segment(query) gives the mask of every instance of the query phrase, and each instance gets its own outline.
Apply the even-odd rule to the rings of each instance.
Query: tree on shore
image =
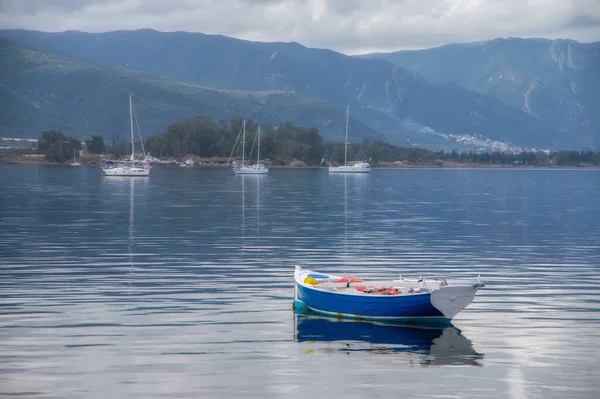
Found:
[[[390,162],[401,161],[411,164],[440,166],[445,161],[464,163],[495,165],[576,166],[581,163],[598,165],[600,161],[600,153],[573,151],[564,151],[547,154],[543,152],[524,152],[516,153],[465,151],[435,151],[411,147],[402,147],[375,140],[366,140],[360,143],[348,143],[348,162],[367,160],[375,166],[379,162]],[[221,120],[217,125],[210,117],[198,116],[169,125],[166,132],[147,141],[146,147],[153,155],[182,157],[189,154],[204,157],[229,157],[236,143],[244,118],[237,117],[229,121]],[[284,122],[275,127],[268,124],[261,125],[261,159],[269,159],[274,165],[285,165],[294,160],[299,160],[308,165],[320,165],[323,158],[329,163],[343,164],[344,160],[344,143],[324,140],[317,128],[297,126],[290,122]],[[246,156],[252,153],[252,145],[256,139],[258,124],[250,119],[246,119]]]
[[[108,148],[108,152],[112,157],[112,159],[117,159],[121,158],[126,154],[131,153],[130,143],[124,140],[119,140],[113,139],[112,145]]]
[[[103,136],[98,136],[92,135],[92,139],[87,141],[86,142],[87,152],[94,154],[103,154],[105,150],[105,146],[103,138]]]
[[[436,151],[410,147],[402,147],[375,140],[366,140],[360,143],[348,143],[348,162],[365,160],[375,166],[380,162],[393,162],[400,161],[408,164],[440,166],[445,162],[491,165],[558,166],[600,165],[600,152],[585,151],[525,152],[516,153],[469,151]],[[151,138],[146,143],[146,150],[161,157],[180,157],[191,155],[209,158],[229,158],[235,145],[239,150],[241,144],[240,131],[244,118],[237,117],[229,121],[221,120],[216,124],[210,117],[198,116],[169,125],[165,133]],[[344,143],[324,140],[317,128],[296,126],[289,121],[275,126],[268,124],[261,125],[261,160],[267,161],[275,165],[286,165],[295,160],[299,160],[308,165],[321,165],[322,158],[328,163],[344,163]],[[80,150],[81,144],[78,139],[67,136],[56,130],[44,131],[38,143],[38,151],[46,155],[48,160],[55,162],[64,162],[73,158],[74,152]],[[246,156],[255,159],[258,124],[251,119],[246,119]],[[115,160],[130,153],[130,142],[113,139],[113,143],[107,150]],[[105,148],[103,136],[93,136],[87,143],[89,153],[104,153]]]
[[[81,142],[76,138],[67,136],[63,133],[55,130],[49,130],[43,132],[38,142],[38,151],[42,154],[44,154],[49,161],[63,163],[69,160],[73,159],[75,152],[81,150]]]
[[[219,126],[213,122],[211,118],[202,116],[188,119],[169,125],[166,132],[148,140],[146,147],[151,153],[163,156],[184,156],[188,154],[204,157],[229,157],[235,147],[241,145],[239,135],[244,118],[237,117],[228,122],[221,119]],[[293,159],[298,159],[308,164],[318,164],[323,155],[323,139],[317,128],[296,126],[290,122],[285,122],[276,127],[267,124],[261,128],[261,159],[269,159],[276,164],[284,164]],[[258,126],[252,119],[246,119],[246,156],[256,156],[256,152],[252,152],[252,146],[256,145]]]

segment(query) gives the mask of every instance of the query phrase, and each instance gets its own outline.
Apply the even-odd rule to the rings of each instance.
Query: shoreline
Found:
[[[514,165],[500,164],[488,164],[468,163],[446,162],[442,165],[426,164],[415,164],[383,162],[378,166],[372,166],[372,169],[380,169],[384,170],[397,169],[599,169],[600,165],[587,164],[575,165],[530,165],[518,164]],[[68,163],[58,163],[45,160],[37,157],[25,156],[10,156],[6,157],[0,157],[0,166],[7,165],[35,165],[56,166],[73,167]],[[303,165],[271,165],[269,169],[326,169],[329,168],[325,166]],[[82,166],[87,167],[100,167],[100,162],[98,157],[90,157],[88,158],[78,159]],[[190,169],[197,168],[216,169],[230,168],[224,164],[209,163],[212,161],[203,162],[203,164],[187,168]],[[174,165],[152,165],[153,168],[181,168],[178,164]]]

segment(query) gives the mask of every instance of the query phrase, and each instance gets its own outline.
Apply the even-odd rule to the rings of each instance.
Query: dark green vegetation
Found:
[[[209,115],[216,120],[245,115],[263,124],[277,124],[287,121],[303,126],[317,126],[327,138],[342,138],[344,107],[350,102],[352,134],[350,141],[382,140],[401,145],[407,144],[450,149],[465,146],[448,139],[445,134],[466,134],[510,142],[518,146],[561,148],[599,148],[598,141],[590,138],[584,125],[571,129],[567,138],[561,125],[523,109],[521,105],[502,101],[493,94],[471,91],[456,84],[431,83],[415,73],[383,60],[350,57],[328,50],[308,49],[296,43],[258,43],[217,36],[181,32],[165,33],[147,30],[96,34],[77,32],[51,33],[14,30],[0,31],[0,35],[39,50],[62,55],[60,64],[70,64],[69,68],[57,66],[57,57],[44,54],[52,61],[51,66],[38,64],[29,72],[34,83],[23,90],[17,77],[2,78],[4,84],[24,109],[24,114],[36,112],[34,119],[52,116],[55,124],[62,123],[79,135],[122,136],[127,124],[118,120],[126,117],[126,97],[130,92],[134,94],[142,131],[146,137],[157,134],[169,123],[196,115]],[[62,70],[64,75],[85,76],[72,82],[55,70]],[[35,91],[38,82],[52,81],[52,86],[41,84],[43,90]],[[77,102],[71,102],[67,93],[76,94]],[[73,59],[86,59],[98,64],[84,63]],[[13,118],[10,126],[22,126]]]
[[[434,165],[441,166],[446,161],[488,165],[578,166],[582,163],[600,165],[600,152],[563,151],[546,154],[542,152],[524,152],[520,154],[434,151],[415,148],[401,147],[378,141],[366,140],[358,144],[350,144],[348,148],[348,161],[367,160],[376,165],[380,162],[392,162],[401,161],[411,165]],[[243,119],[239,117],[229,122],[222,120],[217,124],[209,117],[195,117],[168,126],[167,133],[149,139],[145,149],[160,157],[168,156],[181,157],[191,154],[203,157],[215,157],[226,158],[230,156],[241,128]],[[322,158],[328,163],[344,163],[344,142],[325,141],[316,128],[298,127],[288,121],[276,127],[269,125],[261,126],[261,158],[270,160],[274,165],[286,165],[295,160],[300,160],[309,165],[320,165]],[[247,144],[246,156],[256,157],[256,137],[258,125],[252,120],[247,120],[246,135]]]
[[[75,138],[66,136],[64,133],[53,130],[44,131],[38,141],[38,153],[46,155],[47,160],[54,162],[62,163],[71,160],[75,157],[75,153],[81,149],[81,142]]]
[[[95,136],[93,135],[91,140],[87,141],[86,142],[86,148],[87,152],[94,154],[103,154],[105,150],[105,146],[103,137],[101,136]]]
[[[466,44],[455,44],[424,50],[371,54],[362,57],[383,59],[395,63],[404,68],[418,73],[430,81],[439,84],[455,84],[473,92],[493,95],[503,102],[555,127],[556,134],[555,141],[560,147],[600,148],[600,42],[586,44],[570,40],[525,39],[513,38]]]
[[[179,157],[189,154],[205,157],[217,157],[226,158],[230,156],[238,139],[243,120],[242,116],[229,121],[221,120],[217,126],[210,117],[195,117],[170,125],[164,134],[151,138],[146,145],[146,149],[157,156],[172,156]],[[271,125],[261,126],[261,159],[268,159],[275,164],[279,165],[286,164],[292,160],[300,160],[307,164],[319,164],[324,152],[323,144],[324,140],[316,127],[299,127],[290,122],[280,124],[275,128]],[[258,125],[251,119],[246,121],[246,157],[256,158],[257,145],[256,140]]]
[[[568,166],[579,166],[583,164],[600,165],[600,152],[561,151],[548,154],[541,152],[524,152],[519,154],[433,151],[415,148],[401,147],[382,142],[366,140],[359,144],[348,144],[348,161],[367,160],[375,166],[379,163],[402,162],[409,165],[443,166],[445,162],[491,165]],[[169,125],[166,132],[147,141],[145,145],[146,150],[161,157],[173,157],[180,158],[191,155],[207,158],[228,158],[232,153],[236,144],[240,148],[239,134],[242,126],[243,118],[238,117],[229,121],[221,120],[218,125],[209,117],[198,116]],[[296,126],[289,121],[276,127],[266,125],[261,127],[261,159],[273,165],[287,165],[293,161],[299,160],[308,165],[322,165],[322,161],[329,163],[343,163],[344,159],[343,142],[324,141],[317,128]],[[80,141],[61,132],[51,130],[43,132],[38,142],[38,152],[45,155],[49,161],[63,163],[71,160],[75,152],[81,148]],[[86,143],[89,152],[90,146],[99,150],[102,144],[102,153],[108,153],[117,158],[129,153],[131,144],[123,140],[115,140],[108,149],[104,148],[103,138],[96,136]],[[252,119],[246,121],[246,158],[256,159],[256,146],[258,126]],[[235,152],[234,157],[239,159],[239,153]]]

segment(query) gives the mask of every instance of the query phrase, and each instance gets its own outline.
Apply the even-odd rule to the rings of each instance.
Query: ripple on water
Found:
[[[402,385],[403,396],[506,397],[589,397],[597,391],[595,380],[600,318],[600,247],[598,174],[561,171],[540,174],[532,171],[375,170],[368,176],[331,176],[319,170],[293,171],[275,170],[263,179],[248,179],[232,175],[229,170],[187,170],[155,168],[150,179],[102,179],[95,169],[36,168],[3,165],[0,198],[0,377],[3,395],[36,397],[127,396],[190,397],[194,396],[245,397],[383,396],[397,394],[399,381],[412,381]],[[476,279],[479,274],[487,286],[451,326],[426,330],[408,326],[388,326],[370,323],[343,323],[291,314],[293,265],[297,264],[332,273],[380,278],[392,276],[443,276],[449,279]]]

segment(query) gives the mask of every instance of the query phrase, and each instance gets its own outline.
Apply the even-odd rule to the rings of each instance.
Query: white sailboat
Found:
[[[242,154],[241,165],[238,167],[233,169],[236,174],[268,174],[268,169],[265,165],[260,163],[260,125],[258,129],[257,163],[253,165],[244,165],[245,159],[245,143],[246,123],[244,119],[242,128],[243,132],[242,141]]]
[[[370,167],[369,163],[362,161],[353,163],[349,165],[347,161],[348,134],[349,118],[349,104],[347,107],[346,117],[345,146],[344,165],[335,167],[329,167],[329,173],[370,173]]]
[[[76,150],[74,150],[74,155],[73,162],[69,164],[72,166],[81,166],[81,163],[77,162],[76,157]]]
[[[144,177],[149,176],[150,169],[149,165],[139,163],[143,166],[136,166],[135,159],[135,153],[133,119],[133,109],[132,98],[130,94],[129,99],[130,119],[131,141],[132,150],[131,155],[131,165],[121,165],[102,168],[102,176],[115,176],[138,177]]]

